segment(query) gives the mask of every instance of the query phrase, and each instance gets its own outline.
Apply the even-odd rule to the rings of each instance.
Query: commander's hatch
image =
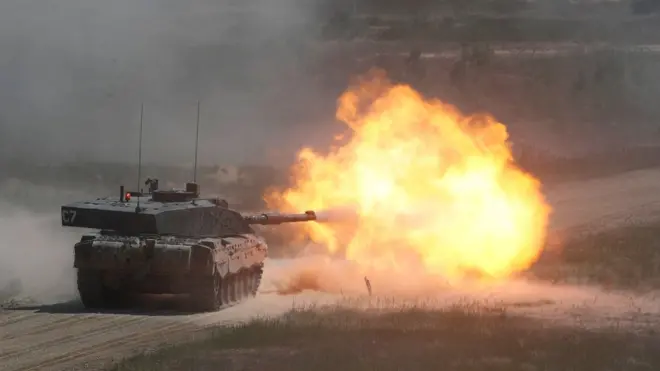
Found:
[[[195,183],[186,183],[186,190],[179,190],[175,189],[169,190],[154,190],[151,192],[152,200],[156,202],[161,202],[165,203],[170,202],[184,202],[191,201],[198,198],[200,194],[199,189],[199,185]]]

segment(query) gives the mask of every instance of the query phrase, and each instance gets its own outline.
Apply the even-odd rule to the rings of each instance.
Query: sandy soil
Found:
[[[180,315],[169,313],[86,313],[75,299],[54,304],[0,310],[0,371],[95,369],[106,367],[112,362],[137,352],[154,348],[163,343],[177,342],[201,335],[204,328],[212,325],[237,322],[261,315],[275,315],[285,312],[293,306],[308,303],[329,302],[339,299],[336,295],[317,293],[306,293],[290,296],[263,294],[241,305],[211,314]],[[660,217],[660,199],[657,195],[657,186],[660,182],[660,169],[627,173],[608,178],[565,184],[547,190],[548,197],[555,210],[552,220],[552,230],[593,226],[604,228],[623,223],[633,223],[644,219]],[[633,297],[624,293],[606,293],[594,288],[564,287],[518,282],[484,291],[460,292],[449,292],[436,299],[439,306],[466,297],[508,300],[513,308],[525,313],[551,316],[561,319],[583,320],[609,319],[617,323],[633,323],[641,326],[656,321],[656,311],[660,303],[653,297]],[[264,289],[269,290],[269,283],[292,261],[269,261],[264,279]]]

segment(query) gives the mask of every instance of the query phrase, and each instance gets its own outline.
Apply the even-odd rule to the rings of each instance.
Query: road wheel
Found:
[[[190,293],[190,303],[194,311],[206,312],[219,310],[223,306],[222,293],[222,280],[219,274],[216,272],[212,277],[203,277],[195,279],[192,285]]]
[[[98,270],[78,269],[77,274],[77,287],[82,302],[85,307],[89,309],[116,309],[127,305],[126,296],[121,290],[109,288],[103,284],[103,276],[102,272]]]

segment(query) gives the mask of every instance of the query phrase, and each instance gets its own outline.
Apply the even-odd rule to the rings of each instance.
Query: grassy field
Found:
[[[530,274],[542,280],[565,283],[588,284],[595,284],[606,288],[631,290],[642,292],[660,289],[660,224],[637,225],[596,233],[582,233],[570,238],[557,247],[548,249],[534,267],[530,270]]]
[[[598,330],[539,321],[514,315],[504,307],[468,303],[449,307],[443,310],[432,310],[423,305],[394,308],[375,303],[372,307],[359,311],[340,304],[333,307],[296,309],[281,318],[256,320],[234,327],[216,329],[208,339],[167,349],[128,360],[117,366],[115,370],[275,370],[583,370],[651,370],[660,368],[660,355],[657,351],[660,341],[651,329],[643,334],[630,332],[615,327]],[[528,272],[538,280],[588,283],[624,289],[648,289],[660,287],[660,224],[629,227],[596,234],[583,234],[566,241],[560,250],[552,249]]]
[[[254,321],[248,324],[216,331],[209,340],[168,349],[152,355],[137,357],[118,366],[114,370],[276,370],[548,370],[652,370],[660,366],[660,355],[655,350],[660,344],[660,339],[653,336],[627,333],[613,329],[595,332],[573,327],[550,327],[541,323],[509,315],[501,308],[455,307],[442,311],[428,311],[423,308],[407,308],[394,312],[372,311],[360,312],[339,308],[321,310],[305,309],[294,311],[279,319]]]

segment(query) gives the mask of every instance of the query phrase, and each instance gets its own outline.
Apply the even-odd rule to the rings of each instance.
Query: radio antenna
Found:
[[[197,110],[196,131],[195,152],[194,163],[193,178],[193,182],[196,183],[197,171],[198,148],[199,136],[200,116],[200,112],[201,102],[199,99],[197,102]]]
[[[142,103],[140,113],[140,119],[139,142],[139,149],[138,168],[137,187],[136,191],[140,193],[138,193],[137,205],[135,210],[137,214],[140,210],[140,200],[141,196],[140,187],[141,169],[142,151],[142,139],[143,123],[144,107],[144,103]]]

